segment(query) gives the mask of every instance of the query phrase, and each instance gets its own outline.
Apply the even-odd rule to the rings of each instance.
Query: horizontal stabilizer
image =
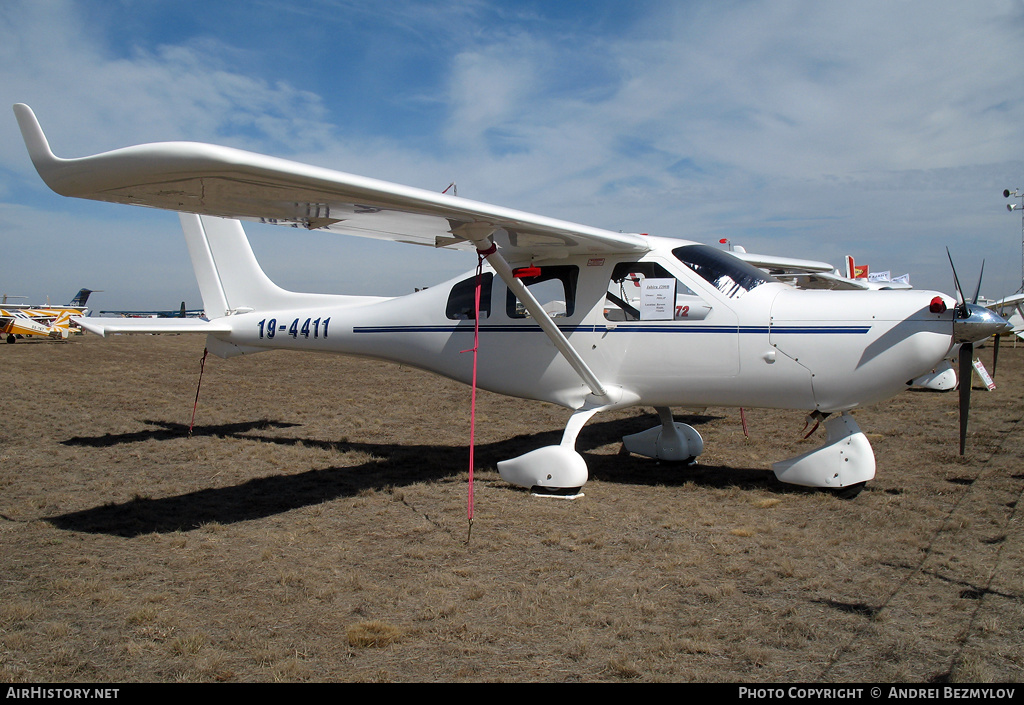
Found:
[[[76,317],[71,320],[86,330],[104,337],[111,334],[146,334],[169,333],[227,333],[231,331],[230,325],[222,319],[213,322],[197,318],[104,318]]]

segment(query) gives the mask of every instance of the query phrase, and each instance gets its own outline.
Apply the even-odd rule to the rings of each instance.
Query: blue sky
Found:
[[[985,296],[1010,294],[1022,284],[1021,218],[1006,211],[1002,189],[1024,187],[1024,1],[971,2],[697,2],[644,0],[531,2],[372,0],[252,0],[248,2],[125,0],[5,0],[0,6],[0,95],[33,106],[58,156],[73,157],[142,142],[184,139],[223,144],[439,191],[456,181],[460,196],[595,226],[717,243],[723,237],[752,251],[841,262],[847,253],[875,269],[910,274],[915,287],[953,291],[945,249],[949,245],[965,288],[972,289],[985,258]],[[67,199],[48,191],[33,170],[9,108],[0,121],[0,292],[62,303],[82,286],[99,289],[94,308],[167,308],[200,302],[175,213]],[[273,227],[246,226],[258,256],[271,277],[289,289],[399,295],[456,275],[475,264],[472,256]]]

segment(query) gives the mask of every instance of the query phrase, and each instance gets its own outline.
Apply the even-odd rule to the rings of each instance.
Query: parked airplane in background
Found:
[[[108,314],[118,316],[133,318],[175,318],[198,317],[204,314],[202,309],[186,309],[184,301],[182,301],[178,310],[153,310],[149,311],[141,310],[103,310],[99,312],[104,315]]]
[[[8,298],[29,298],[24,296],[13,296],[3,295],[3,300],[2,307],[9,309],[65,310],[66,309],[78,311],[78,315],[86,315],[88,311],[87,304],[89,298],[92,293],[97,293],[97,290],[82,288],[75,295],[69,303],[63,306],[52,306],[48,301],[45,305],[19,304],[7,301]]]
[[[30,336],[40,336],[66,340],[69,333],[69,323],[72,316],[78,317],[87,315],[89,310],[86,305],[92,290],[82,287],[67,306],[34,306],[18,304],[5,304],[0,311],[0,334],[5,335],[7,343],[14,344],[19,337]]]
[[[673,420],[671,407],[731,406],[800,409],[827,420],[824,446],[772,466],[782,482],[839,490],[860,487],[875,474],[874,452],[849,411],[893,396],[944,357],[955,343],[979,340],[1005,328],[1006,322],[986,309],[931,291],[811,291],[795,289],[723,250],[688,241],[605,230],[223,147],[192,143],[139,145],[80,159],[55,158],[31,109],[17,104],[15,110],[30,156],[44,182],[61,195],[179,210],[208,319],[79,319],[94,332],[205,332],[209,351],[224,357],[275,349],[334,352],[381,358],[418,366],[495,392],[559,404],[572,411],[561,442],[497,464],[500,475],[513,484],[572,495],[586,482],[589,472],[574,443],[587,420],[601,411],[645,404],[658,410],[661,425],[623,439],[627,451],[667,460],[691,461],[703,451],[703,440],[694,428]],[[300,293],[283,290],[266,278],[236,217],[430,246],[476,249],[480,264],[476,273],[396,298]],[[638,307],[616,293],[642,278]],[[544,303],[565,302],[554,315]]]
[[[1024,293],[1018,293],[987,304],[987,307],[1005,317],[1012,328],[1011,333],[1024,341]]]
[[[729,252],[738,258],[762,269],[777,279],[802,289],[855,290],[881,290],[910,289],[909,274],[890,279],[888,272],[878,273],[874,276],[869,275],[867,266],[855,266],[852,257],[846,256],[846,272],[845,276],[829,263],[802,259],[747,253],[743,247],[730,243],[726,238],[719,242],[726,246]]]
[[[1008,320],[1009,331],[1002,334],[996,333],[993,346],[992,377],[995,378],[1001,336],[1005,334],[1012,334],[1024,341],[1024,293],[1018,293],[987,304],[988,308]]]
[[[33,309],[0,309],[0,335],[6,336],[6,342],[13,345],[19,337],[46,337],[54,339],[66,340],[70,332],[71,310],[58,311],[55,317],[35,319],[31,315]]]
[[[82,311],[81,315],[86,315],[87,311],[87,302],[92,292],[97,294],[97,290],[91,290],[86,288],[82,288],[65,308],[76,309],[81,309]]]

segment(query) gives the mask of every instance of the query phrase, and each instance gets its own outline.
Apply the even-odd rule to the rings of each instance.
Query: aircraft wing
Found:
[[[987,308],[996,311],[1014,308],[1024,304],[1024,293],[1018,293],[991,303],[987,305]]]
[[[82,158],[66,159],[55,157],[35,116],[28,106],[20,104],[13,106],[32,161],[44,182],[60,195],[271,223],[439,247],[473,247],[471,243],[453,233],[462,225],[483,222],[497,228],[493,239],[511,261],[581,254],[642,253],[651,249],[642,235],[619,233],[503,208],[456,197],[225,147],[189,142],[155,143],[129,147]]]
[[[1013,329],[1011,332],[1019,338],[1024,339],[1024,293],[1018,293],[987,305],[987,308],[994,311],[1008,320]]]
[[[907,289],[911,288],[909,284],[888,281],[874,282],[867,279],[852,279],[839,275],[830,263],[794,258],[755,254],[732,250],[731,254],[765,271],[782,281],[802,289],[853,290]]]
[[[198,318],[104,318],[72,317],[72,321],[86,330],[104,337],[111,334],[145,334],[168,333],[226,333],[232,330],[221,318],[217,323]]]
[[[825,262],[768,255],[762,255],[738,251],[731,251],[730,254],[768,272],[773,275],[784,274],[815,273],[833,273],[836,269],[830,264]]]
[[[787,273],[774,275],[781,281],[791,284],[797,288],[804,289],[849,290],[867,290],[878,287],[872,287],[867,284],[867,280],[850,279],[829,273],[823,272],[805,273]]]

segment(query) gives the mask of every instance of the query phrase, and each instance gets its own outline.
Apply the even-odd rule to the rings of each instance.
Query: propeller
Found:
[[[971,303],[977,304],[980,297],[980,292],[982,281],[984,269],[985,261],[983,260],[980,271],[979,276],[978,283]]]
[[[1001,334],[997,332],[994,336],[992,366],[990,377],[994,380],[995,376],[1000,346]],[[978,304],[984,269],[985,261],[983,260],[977,286],[972,303],[974,304]]]
[[[993,350],[992,369],[990,375],[994,381],[998,358],[1001,333],[996,333],[994,337]],[[985,260],[983,260],[977,286],[972,302],[974,304],[978,304],[984,269],[985,264]]]
[[[959,455],[964,456],[965,448],[970,402],[971,390],[973,379],[973,343],[962,343],[959,352],[958,378],[959,384]]]
[[[961,456],[965,453],[966,436],[968,424],[971,390],[973,379],[972,370],[973,356],[973,342],[962,342],[958,355],[959,422],[959,452]],[[954,320],[968,318],[970,314],[966,300],[959,282],[951,255],[947,246],[947,256],[950,262],[957,294],[957,304],[954,310]],[[978,291],[979,293],[981,281],[979,276]],[[976,291],[975,300],[979,297]]]
[[[968,302],[963,294],[948,246],[947,253],[952,270],[957,291],[957,303],[954,309],[953,326],[953,342],[960,345],[958,371],[960,427],[960,455],[964,455],[973,375],[973,366],[974,344],[991,336],[1009,332],[1011,328],[1007,321],[993,311],[979,305],[981,276],[972,303]]]
[[[962,290],[948,246],[946,248],[947,254],[951,267],[954,279],[955,288],[957,293],[956,318],[966,318],[968,314],[967,309],[966,300],[963,294]]]
[[[997,333],[994,337],[993,355],[992,364],[991,376],[994,381],[996,372],[996,368],[998,359],[1001,334]]]

